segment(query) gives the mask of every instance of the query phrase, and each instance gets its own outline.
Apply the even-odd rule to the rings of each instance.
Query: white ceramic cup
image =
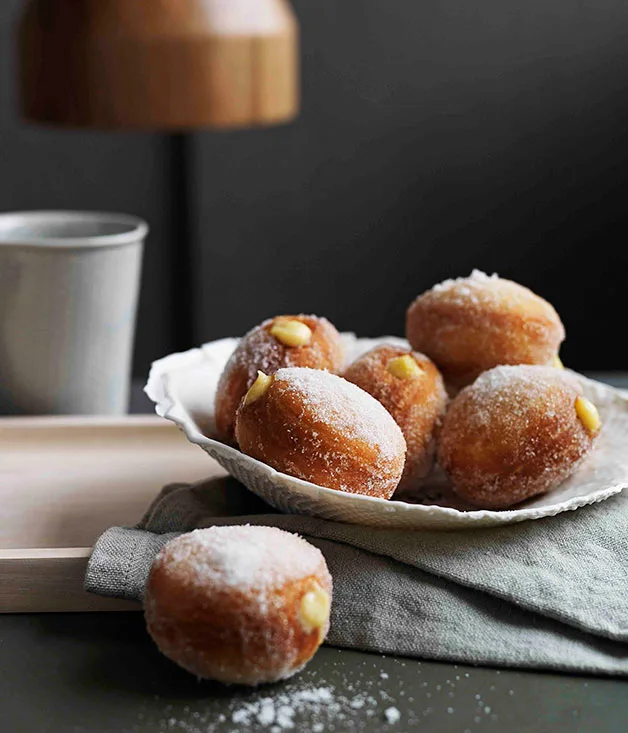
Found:
[[[0,414],[123,414],[128,406],[132,352],[143,246],[149,227],[141,219],[120,214],[60,211],[39,211],[0,214]]]

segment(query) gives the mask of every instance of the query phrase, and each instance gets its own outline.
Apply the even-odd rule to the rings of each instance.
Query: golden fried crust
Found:
[[[434,361],[441,370],[447,383],[456,388],[469,384],[482,372],[501,364],[548,364],[557,353],[565,335],[564,328],[557,313],[551,305],[528,289],[510,281],[492,277],[473,276],[438,286],[418,297],[408,308],[406,322],[406,335],[413,349],[424,353]]]
[[[451,479],[457,494],[478,507],[490,509],[505,509],[529,498],[552,490],[571,474],[592,448],[597,434],[590,435],[578,417],[574,403],[583,390],[578,381],[568,373],[554,368],[535,366],[501,366],[484,373],[453,400],[443,423],[438,448],[438,460]]]
[[[344,375],[347,380],[352,382],[373,396],[387,409],[401,429],[406,440],[407,450],[404,471],[397,492],[403,492],[417,488],[433,466],[436,434],[447,405],[447,396],[441,374],[431,360],[422,354],[400,347],[384,344],[369,351],[349,366]],[[388,370],[388,364],[393,358],[410,354],[422,372],[419,377],[412,379],[402,379],[395,376]]]
[[[285,678],[303,667],[315,653],[325,635],[319,630],[306,631],[299,619],[299,608],[303,596],[314,588],[315,581],[331,594],[330,577],[310,576],[276,589],[272,603],[266,615],[261,614],[256,600],[241,591],[213,592],[209,603],[206,596],[199,597],[189,596],[177,583],[174,587],[165,577],[156,573],[151,575],[149,589],[152,611],[147,616],[148,630],[160,649],[164,654],[195,675],[234,684],[257,684]],[[283,660],[289,660],[287,667]]]
[[[324,372],[318,372],[321,382],[313,391],[308,387],[296,388],[292,378],[296,372],[310,372],[314,370],[287,369],[278,371],[276,378],[262,397],[247,405],[242,403],[237,414],[236,435],[242,451],[284,473],[328,488],[388,499],[393,493],[402,474],[406,447],[402,432],[387,411],[368,394],[341,378]]]
[[[192,565],[173,568],[166,562],[156,563],[151,570],[145,594],[145,615],[148,631],[162,653],[196,676],[228,683],[253,685],[287,678],[302,668],[313,656],[327,634],[329,622],[316,629],[304,627],[300,613],[303,596],[317,588],[323,588],[331,599],[332,581],[322,556],[317,572],[263,589],[244,586],[237,588],[212,581],[199,585]],[[290,543],[283,551],[295,553],[295,549]]]
[[[340,337],[336,329],[328,320],[310,315],[297,315],[295,316],[281,316],[265,321],[244,336],[226,365],[218,384],[216,396],[215,411],[216,428],[220,439],[228,443],[234,443],[235,415],[240,401],[255,379],[258,369],[269,375],[284,367],[295,366],[323,369],[336,373],[342,369],[344,355]],[[296,320],[307,325],[312,331],[312,339],[307,345],[295,347],[288,346],[282,343],[269,332],[276,322],[282,319]]]

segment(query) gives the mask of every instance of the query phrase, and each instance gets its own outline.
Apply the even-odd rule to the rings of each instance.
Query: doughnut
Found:
[[[498,365],[517,364],[547,365],[553,363],[566,333],[557,313],[549,303],[519,284],[474,270],[470,277],[445,281],[419,296],[407,309],[406,335],[413,349],[426,354],[439,368],[452,391],[469,384],[483,372]]]
[[[145,618],[149,634],[164,655],[194,675],[230,684],[256,685],[288,678],[304,667],[319,647],[328,632],[332,587],[332,581],[322,554],[318,549],[299,537],[276,527],[248,526],[216,526],[182,535],[170,541],[161,551],[153,563],[144,595]]]
[[[594,405],[584,397],[582,388],[576,377],[566,371],[551,367],[521,365],[496,367],[484,373],[471,385],[462,390],[452,402],[442,426],[438,449],[438,461],[452,481],[456,494],[480,508],[505,509],[527,499],[550,491],[567,478],[590,452],[601,429],[600,418]]]
[[[431,360],[421,354],[405,348],[384,344],[371,350],[352,363],[345,372],[345,378],[370,394],[384,406],[402,430],[407,446],[407,451],[404,470],[397,492],[400,493],[417,487],[432,468],[435,449],[435,437],[447,403],[447,396],[441,374]]]
[[[215,418],[217,434],[223,442],[234,443],[235,416],[239,403],[255,380],[259,369],[269,375],[283,367],[307,367],[339,372],[343,365],[344,352],[338,332],[328,320],[312,315],[280,316],[265,321],[247,333],[241,340],[226,365],[218,383],[215,404]]]
[[[402,474],[406,449],[406,444],[401,430],[383,406],[366,392],[341,377],[324,371],[295,367],[280,369],[273,376],[260,373],[239,407],[236,422],[236,437],[243,452],[286,474],[332,489],[387,499],[392,495]]]

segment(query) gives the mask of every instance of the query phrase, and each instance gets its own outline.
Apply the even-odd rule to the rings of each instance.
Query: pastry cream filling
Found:
[[[270,329],[270,334],[283,344],[292,347],[297,347],[307,345],[311,341],[312,335],[312,331],[306,324],[294,319],[278,318]]]
[[[591,434],[593,434],[597,432],[601,426],[601,422],[598,410],[594,404],[585,397],[579,396],[575,402],[575,409],[580,420],[587,431]]]
[[[249,389],[244,399],[244,407],[258,400],[269,388],[273,381],[273,375],[269,376],[258,370],[258,375],[256,380]]]
[[[422,368],[421,368],[410,354],[407,354],[402,356],[396,357],[390,360],[387,365],[387,371],[395,377],[401,379],[406,380],[415,379],[419,377],[424,373]]]
[[[330,609],[330,599],[329,595],[319,584],[315,584],[314,588],[306,593],[301,600],[299,612],[301,622],[306,631],[310,632],[322,627],[325,625],[329,617]]]

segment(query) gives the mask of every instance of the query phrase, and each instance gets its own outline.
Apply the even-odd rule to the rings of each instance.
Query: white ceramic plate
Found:
[[[214,431],[214,400],[217,383],[223,368],[239,339],[229,338],[206,344],[200,348],[168,356],[154,363],[145,390],[156,405],[156,413],[172,421],[182,429],[189,441],[201,447],[231,474],[271,505],[284,512],[312,515],[334,520],[369,526],[443,530],[501,525],[550,516],[604,500],[628,486],[628,398],[615,389],[580,376],[586,394],[598,406],[604,426],[595,451],[574,475],[550,494],[526,503],[517,509],[504,511],[474,510],[456,501],[444,479],[437,477],[416,498],[416,503],[389,501],[332,490],[283,474],[235,449],[209,437]],[[391,342],[407,345],[402,339],[387,337],[376,339],[358,339],[352,334],[343,334],[349,362],[379,343]]]

